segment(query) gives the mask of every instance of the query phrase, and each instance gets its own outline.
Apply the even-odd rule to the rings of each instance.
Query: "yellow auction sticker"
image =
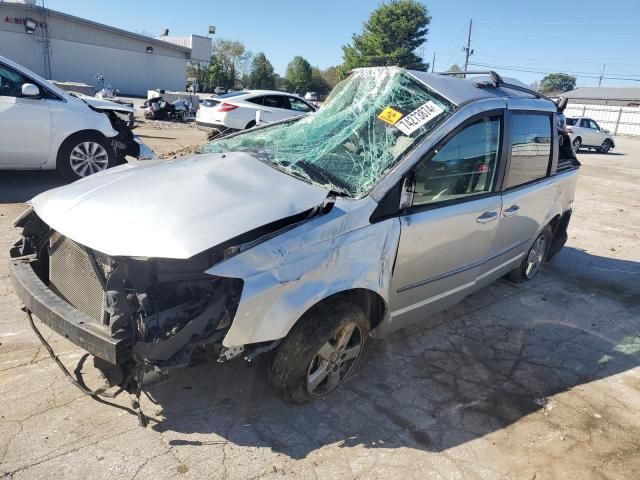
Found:
[[[401,119],[403,115],[402,113],[397,111],[390,107],[386,107],[378,116],[377,118],[391,125],[393,125]]]

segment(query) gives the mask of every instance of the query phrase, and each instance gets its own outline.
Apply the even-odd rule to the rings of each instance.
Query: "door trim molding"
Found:
[[[477,280],[474,280],[432,297],[391,312],[391,317],[395,317],[424,306],[473,286],[477,284]],[[525,253],[521,253],[495,267],[477,278],[481,279],[484,278],[499,270],[522,257]],[[519,244],[525,243],[523,241]]]
[[[476,262],[436,275],[402,287],[398,288],[396,292],[401,293],[417,287],[423,286],[436,281],[458,274],[483,265],[496,258],[530,241],[530,239],[527,239],[508,246],[505,248],[495,253]],[[516,257],[513,258],[506,263],[513,261]],[[483,277],[487,275],[482,275]]]

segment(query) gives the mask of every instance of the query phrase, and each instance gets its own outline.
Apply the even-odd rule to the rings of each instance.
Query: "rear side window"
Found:
[[[506,188],[511,188],[543,178],[547,176],[551,154],[551,116],[542,114],[513,114],[512,119],[512,135],[511,160],[507,179]]]
[[[283,109],[288,109],[289,107],[287,101],[285,97],[280,95],[274,95],[272,96],[265,96],[263,105],[266,107],[276,108]]]
[[[203,99],[202,105],[205,107],[214,107],[218,105],[220,103],[216,100],[210,99],[205,99],[204,101]]]
[[[248,102],[253,103],[259,105],[263,105],[264,98],[263,96],[259,96],[257,97],[253,97],[246,100]]]

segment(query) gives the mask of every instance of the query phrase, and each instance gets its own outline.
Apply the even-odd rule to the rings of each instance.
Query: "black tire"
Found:
[[[605,154],[609,152],[612,146],[612,144],[610,140],[609,139],[605,139],[599,150],[600,153],[605,153]]]
[[[245,130],[252,128],[256,126],[256,122],[253,120],[252,120],[245,126]]]
[[[88,132],[82,132],[72,135],[63,142],[58,152],[56,167],[59,174],[69,181],[72,182],[98,172],[112,167],[117,164],[117,159],[112,147],[106,138],[100,134]],[[82,175],[82,168],[77,166],[74,169],[73,161],[71,157],[72,153],[76,148],[80,148],[85,143],[92,145],[98,144],[102,150],[97,149],[100,155],[93,164],[87,165],[86,174]]]
[[[270,381],[275,390],[287,401],[295,403],[304,403],[319,397],[324,397],[332,393],[347,380],[354,370],[362,354],[369,331],[369,322],[364,312],[354,304],[343,299],[339,299],[316,306],[306,313],[291,330],[275,352],[269,372]],[[354,328],[348,341],[351,347],[342,351],[337,347],[331,355],[332,360],[324,362],[321,351],[334,341],[337,346],[339,338],[335,336],[346,332],[353,324]],[[322,368],[328,372],[311,393],[308,379]],[[355,352],[357,346],[359,350],[352,359],[342,360],[347,356],[346,351]],[[340,380],[329,389],[330,377],[334,378],[336,374]],[[359,336],[361,344],[357,345],[354,339]]]
[[[547,225],[538,236],[529,249],[518,267],[507,274],[507,278],[514,282],[519,283],[533,279],[541,269],[542,265],[546,259],[547,253],[551,244],[553,233],[551,226]],[[533,270],[530,269],[530,257],[534,254],[532,252],[537,253],[539,262]],[[544,246],[541,251],[536,251],[541,248],[539,242],[541,238],[544,240]]]
[[[576,153],[580,150],[582,143],[581,137],[576,137],[573,141],[572,143],[575,154]]]

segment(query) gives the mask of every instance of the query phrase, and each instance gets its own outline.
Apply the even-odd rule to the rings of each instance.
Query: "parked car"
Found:
[[[150,158],[154,153],[132,133],[129,124],[133,111],[132,107],[93,97],[66,92],[36,74],[0,55],[0,170],[28,169],[45,170],[56,170],[71,182],[125,162],[125,155],[141,158]]]
[[[304,96],[305,100],[312,102],[317,102],[318,100],[318,94],[315,92],[307,92]]]
[[[609,131],[600,127],[594,120],[586,117],[572,117],[566,118],[567,130],[571,138],[574,149],[577,153],[581,148],[594,149],[602,153],[606,153],[615,148],[615,143],[613,137]]]
[[[214,94],[219,95],[225,94],[226,93],[226,89],[223,87],[222,87],[219,86],[214,89]]]
[[[260,111],[260,117],[261,123],[270,123],[314,112],[317,108],[299,97],[281,92],[264,90],[255,90],[248,92],[233,92],[223,95],[206,99],[201,103],[196,115],[196,124],[200,127],[212,128],[224,132],[247,129],[256,126],[256,112]]]
[[[95,363],[112,382],[139,394],[144,369],[168,369],[188,365],[195,347],[213,349],[221,363],[240,357],[248,361],[271,349],[270,380],[277,391],[290,401],[301,402],[330,394],[351,375],[370,335],[379,338],[446,308],[506,274],[515,282],[531,280],[565,243],[579,166],[565,131],[557,128],[558,105],[519,84],[507,83],[493,72],[490,80],[454,78],[395,68],[359,68],[339,84],[317,114],[255,128],[208,143],[200,154],[169,162],[126,165],[39,195],[14,225],[23,229],[23,238],[10,250],[10,273],[15,290],[31,314],[96,357]]]

